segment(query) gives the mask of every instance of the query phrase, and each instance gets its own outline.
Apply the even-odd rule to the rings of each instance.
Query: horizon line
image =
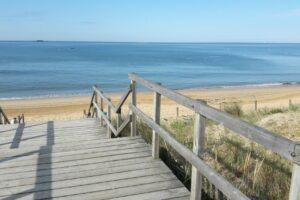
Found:
[[[300,44],[300,40],[299,42],[261,42],[255,41],[257,42],[237,41],[228,41],[230,42],[222,41],[214,41],[216,42],[210,41],[205,42],[203,41],[191,41],[187,42],[181,41],[174,42],[176,41],[107,41],[79,40],[43,40],[37,39],[39,40],[0,40],[0,42],[38,42],[42,43],[43,42],[82,42],[101,43],[149,43],[172,44],[208,44],[219,43],[230,44],[228,43],[235,44],[233,43],[240,44]]]

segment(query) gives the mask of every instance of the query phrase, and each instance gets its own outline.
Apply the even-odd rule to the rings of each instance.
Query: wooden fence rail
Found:
[[[0,106],[0,125],[3,124],[11,124],[11,123],[3,109]],[[25,123],[25,119],[24,114],[22,114],[13,119],[13,123],[16,124],[23,124]]]
[[[10,122],[7,116],[1,107],[0,108],[0,124],[10,124]]]
[[[117,136],[125,129],[128,124],[132,122],[132,117],[130,114],[122,123],[122,117],[121,115],[122,111],[122,107],[132,91],[132,84],[130,84],[127,91],[124,94],[121,98],[119,102],[116,106],[112,103],[110,98],[105,95],[102,91],[97,88],[97,86],[93,86],[93,93],[89,108],[87,114],[85,110],[83,114],[87,117],[99,117],[100,119],[100,123],[102,126],[104,121],[107,127],[108,131],[107,135],[108,135],[109,139],[113,133],[116,137]],[[112,123],[111,117],[112,111],[118,116],[117,119],[117,126],[116,129]],[[106,103],[107,105],[107,112],[104,112],[103,104]],[[99,107],[98,98],[100,98],[100,105]]]
[[[291,184],[289,200],[300,200],[300,143],[286,138],[232,116],[222,111],[216,109],[206,104],[206,102],[195,100],[148,80],[146,80],[134,73],[130,73],[128,76],[131,83],[127,91],[123,96],[117,106],[114,106],[108,97],[94,85],[93,90],[93,94],[89,110],[87,116],[94,116],[99,115],[102,125],[104,120],[108,128],[115,136],[118,136],[129,123],[131,123],[131,136],[137,135],[136,128],[136,116],[153,129],[152,146],[152,155],[155,159],[159,158],[159,137],[163,138],[171,146],[192,165],[191,200],[201,199],[202,176],[204,176],[220,191],[230,199],[238,200],[245,199],[250,199],[238,189],[230,183],[221,175],[204,162],[200,157],[204,147],[205,129],[205,120],[209,119],[221,124],[239,134],[290,160],[294,163]],[[160,126],[160,101],[162,95],[194,111],[196,115],[194,126],[194,146],[192,151],[179,142],[167,131]],[[136,107],[136,85],[139,84],[151,90],[154,94],[153,120]],[[129,117],[121,123],[115,128],[111,123],[111,110],[117,114],[119,120],[122,107],[124,103],[131,93],[131,102],[129,105]],[[103,110],[103,102],[107,102],[107,114]],[[98,95],[101,101],[99,107],[97,99]],[[110,133],[107,135],[110,137]]]

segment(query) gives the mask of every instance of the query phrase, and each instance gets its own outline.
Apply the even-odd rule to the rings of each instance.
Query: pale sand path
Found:
[[[289,103],[289,99],[292,99],[292,103],[300,103],[300,86],[270,86],[266,87],[250,87],[219,88],[192,89],[177,91],[194,99],[203,99],[207,101],[209,105],[219,108],[221,102],[239,102],[245,110],[254,109],[254,101],[257,100],[259,108],[264,107],[287,107]],[[5,100],[0,101],[0,105],[4,108],[10,118],[24,112],[27,122],[40,121],[77,119],[83,117],[83,110],[88,108],[91,96],[77,96],[75,97],[60,97],[39,99]],[[169,118],[176,117],[176,107],[179,107],[179,115],[191,115],[193,112],[165,98],[162,98],[162,118]],[[153,93],[149,92],[138,92],[138,107],[140,108],[150,115],[152,114],[152,109]],[[111,93],[113,94],[108,94],[112,99],[115,104],[122,94]],[[128,112],[128,108],[125,104],[124,109],[124,113]]]

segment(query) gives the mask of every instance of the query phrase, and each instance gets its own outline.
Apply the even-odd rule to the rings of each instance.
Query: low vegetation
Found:
[[[206,150],[203,159],[212,167],[224,176],[238,188],[248,195],[253,199],[265,200],[268,199],[277,200],[288,199],[290,183],[292,163],[286,159],[243,137],[211,121],[207,120],[206,131]],[[263,127],[278,134],[283,135],[292,139],[300,140],[300,105],[290,105],[289,108],[263,108],[256,111],[244,112],[239,104],[238,103],[228,104],[223,108],[225,112],[241,118],[249,122]],[[161,148],[160,155],[167,165],[169,165],[177,176],[178,176],[188,188],[190,183],[191,166],[168,145],[161,139]],[[191,149],[193,144],[193,126],[194,120],[192,116],[170,120],[162,125],[166,129],[170,131],[181,143]],[[148,143],[151,143],[152,130],[144,124],[140,122],[138,126],[139,131]],[[205,185],[204,188],[206,197],[211,199],[218,195],[223,196],[213,191],[215,188],[204,180]]]

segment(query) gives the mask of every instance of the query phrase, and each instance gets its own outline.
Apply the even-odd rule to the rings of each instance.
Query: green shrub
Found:
[[[265,116],[278,113],[283,113],[284,111],[284,109],[282,108],[270,108],[264,107],[266,108],[262,108],[257,111],[261,116]]]
[[[243,111],[241,105],[239,103],[233,102],[235,103],[229,103],[225,104],[224,109],[225,113],[226,111],[227,113],[237,117],[239,117],[243,116]]]
[[[300,104],[290,104],[289,107],[289,111],[295,111],[293,112],[298,111],[300,110]]]

